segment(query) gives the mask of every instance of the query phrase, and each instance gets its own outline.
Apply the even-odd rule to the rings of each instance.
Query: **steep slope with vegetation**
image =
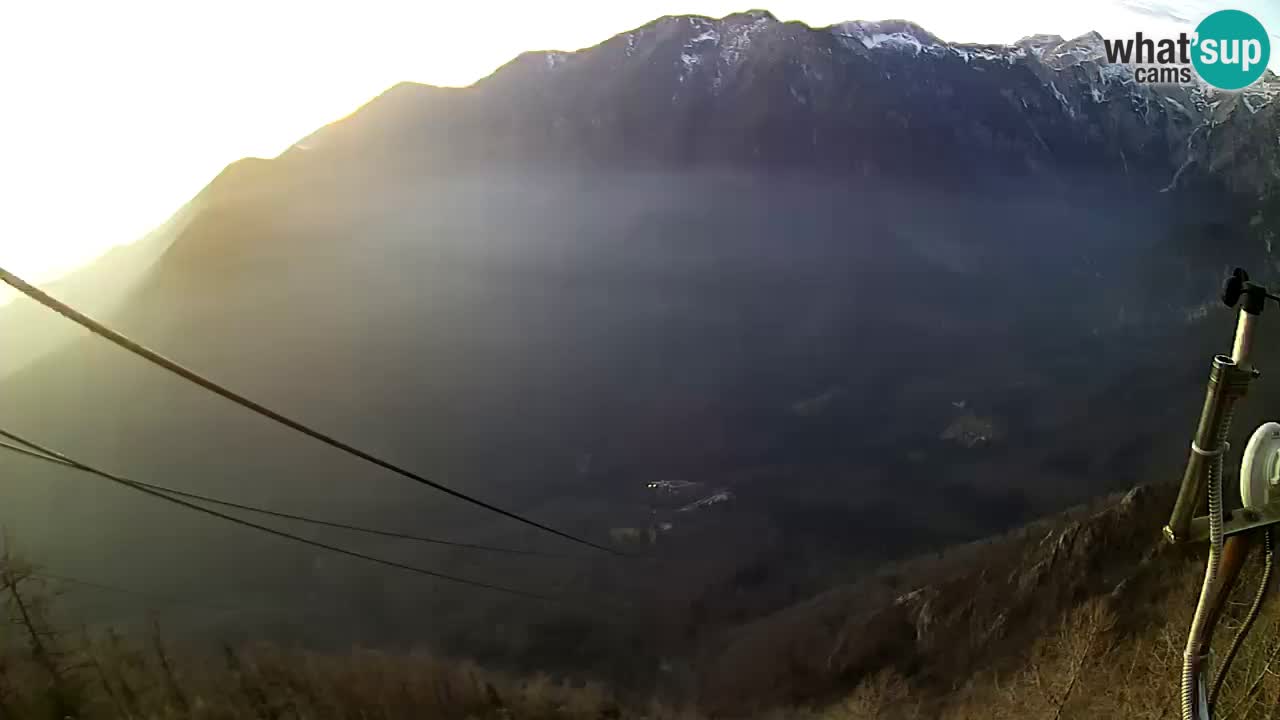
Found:
[[[1200,550],[1167,546],[1158,536],[1175,488],[1141,487],[989,539],[910,559],[728,632],[695,660],[696,696],[680,698],[549,675],[522,677],[486,671],[470,662],[423,654],[359,650],[323,653],[262,644],[214,649],[176,645],[157,623],[147,632],[81,628],[59,619],[58,583],[10,555],[0,565],[0,592],[8,620],[0,636],[0,713],[7,718],[566,718],[798,718],[816,720],[1121,717],[1154,720],[1175,715],[1181,649],[1203,566]],[[1228,676],[1219,706],[1222,718],[1270,718],[1280,700],[1280,604],[1279,600],[1266,609]],[[1216,646],[1225,649],[1260,575],[1255,558],[1238,589]]]
[[[215,651],[185,647],[166,634],[155,619],[150,630],[126,632],[74,625],[60,611],[58,596],[66,586],[5,551],[0,562],[0,718],[42,720],[130,718],[272,719],[522,718],[578,720],[633,717],[674,718],[680,715],[653,704],[632,712],[602,685],[586,683],[567,684],[544,675],[522,678],[483,670],[472,663],[417,653],[399,653],[357,648],[347,653],[322,654],[258,643],[238,648],[228,644]]]

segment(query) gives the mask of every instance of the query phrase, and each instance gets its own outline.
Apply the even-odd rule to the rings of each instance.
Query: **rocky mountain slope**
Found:
[[[667,17],[579,52],[527,52],[471,88],[457,90],[402,84],[350,117],[300,142],[292,154],[394,155],[420,172],[449,172],[486,163],[531,163],[555,166],[690,167],[713,165],[795,168],[878,177],[928,175],[939,181],[987,179],[994,171],[1032,177],[1078,169],[1168,179],[1189,159],[1189,137],[1208,122],[1232,124],[1276,112],[1271,102],[1280,88],[1275,76],[1239,95],[1218,93],[1207,87],[1135,84],[1131,67],[1106,64],[1102,38],[1095,33],[1068,41],[1056,36],[1031,36],[1011,46],[951,45],[910,22],[850,22],[823,29],[779,21],[766,11],[752,11],[719,19],[691,16]]]
[[[1096,598],[1116,603],[1129,632],[1143,632],[1152,622],[1176,624],[1191,609],[1164,604],[1170,592],[1179,597],[1194,584],[1191,549],[1167,547],[1159,541],[1159,531],[1172,501],[1174,487],[1160,485],[1106,498],[1001,535],[900,563],[735,630],[709,660],[702,691],[721,705],[713,710],[733,714],[770,705],[820,704],[849,691],[850,685],[890,671],[909,678],[922,695],[935,694],[931,701],[944,700],[984,673],[1015,673],[1026,666],[1026,654],[1039,638],[1051,636],[1057,623],[1073,609]]]
[[[258,643],[239,648],[225,643],[216,652],[165,636],[157,623],[144,638],[125,639],[117,630],[68,632],[62,584],[10,554],[3,558],[4,596],[16,635],[41,634],[41,651],[13,642],[0,646],[6,669],[0,705],[12,717],[42,717],[54,711],[90,718],[146,713],[174,716],[254,717],[296,712],[319,718],[359,715],[394,718],[423,713],[456,718],[789,717],[813,720],[1126,717],[1156,720],[1176,713],[1180,640],[1190,616],[1202,563],[1196,552],[1163,544],[1157,530],[1174,495],[1170,484],[1137,488],[982,541],[908,559],[726,632],[687,665],[667,663],[664,672],[690,681],[682,694],[661,692],[541,675],[522,678],[484,670],[471,663],[427,654],[368,650],[316,652]],[[1271,670],[1280,648],[1270,634],[1280,623],[1273,599],[1228,677],[1219,705],[1229,717],[1266,718],[1280,689]],[[1246,572],[1216,647],[1224,647],[1259,579],[1256,559]]]
[[[957,585],[922,573],[891,583],[871,579],[797,607],[796,603],[901,559],[1003,531],[1046,513],[1176,472],[1202,390],[1204,362],[1230,328],[1212,301],[1224,265],[1271,277],[1278,142],[1275,79],[1241,95],[1135,84],[1127,70],[1102,63],[1100,38],[1029,37],[1012,46],[952,45],[905,21],[810,28],[759,11],[719,18],[667,17],[579,52],[528,52],[468,89],[399,85],[272,160],[240,160],[215,179],[165,240],[168,246],[109,322],[127,333],[261,401],[462,488],[578,533],[657,543],[649,561],[621,569],[606,561],[544,566],[376,546],[479,579],[623,599],[635,612],[612,626],[587,613],[528,607],[445,587],[407,589],[399,580],[190,522],[104,488],[85,489],[55,472],[0,458],[5,473],[46,482],[5,485],[2,506],[38,560],[97,571],[106,579],[202,594],[249,588],[258,612],[241,622],[287,633],[323,627],[321,642],[398,643],[411,636],[458,653],[525,667],[591,671],[643,683],[727,687],[735,677],[754,678],[742,702],[773,703],[836,694],[852,679],[883,670],[942,676],[934,658],[980,667],[1009,634],[1034,635],[1030,619],[1073,606],[1040,586],[1043,573],[1079,578],[1091,595],[1110,593],[1124,573],[1089,575],[1096,536],[1120,544],[1126,524],[984,545],[950,568]],[[87,338],[3,381],[0,420],[112,470],[261,504],[464,538],[549,549],[549,542],[453,508],[242,414]],[[697,484],[733,500],[688,512],[655,501],[650,488]],[[837,639],[817,661],[796,649],[823,632]],[[752,657],[794,658],[789,667],[748,668]],[[708,646],[720,659],[681,673]],[[1114,561],[1142,564],[1138,545]],[[121,561],[142,546],[147,562]]]

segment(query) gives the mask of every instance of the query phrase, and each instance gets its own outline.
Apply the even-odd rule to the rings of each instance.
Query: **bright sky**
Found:
[[[309,132],[349,112],[401,79],[443,85],[469,85],[523,50],[582,48],[666,14],[698,13],[717,17],[761,4],[782,19],[826,25],[846,20],[912,19],[946,40],[961,42],[1010,42],[1037,31],[1072,36],[1096,29],[1107,36],[1187,32],[1210,11],[1229,7],[1252,11],[1273,33],[1280,33],[1280,3],[1275,0],[1072,0],[1066,3],[1019,0],[677,0],[388,1],[265,0],[51,1],[0,4],[0,69],[0,265],[43,282],[87,262],[113,246],[135,240],[160,223],[231,161],[246,156],[272,157]],[[1280,34],[1275,35],[1272,68],[1280,68]]]

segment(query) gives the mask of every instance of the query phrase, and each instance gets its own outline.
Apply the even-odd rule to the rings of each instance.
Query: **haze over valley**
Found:
[[[420,487],[253,415],[80,330],[24,299],[0,309],[9,336],[0,372],[0,425],[130,477],[280,510],[571,557],[490,556],[301,527],[298,532],[458,575],[561,597],[547,604],[419,578],[241,531],[58,467],[1,454],[3,524],[24,556],[53,570],[188,599],[165,610],[167,626],[198,642],[268,639],[315,649],[424,647],[505,670],[587,677],[734,711],[795,701],[805,688],[724,687],[760,654],[753,644],[831,596],[885,608],[913,587],[865,586],[895,569],[1114,492],[1177,477],[1202,396],[1208,357],[1229,341],[1230,315],[1215,299],[1224,272],[1239,264],[1263,281],[1275,279],[1280,78],[1239,93],[1133,83],[1129,68],[1106,64],[1100,36],[1031,36],[1011,46],[952,44],[905,20],[812,27],[756,10],[722,17],[667,16],[578,52],[527,52],[469,88],[401,84],[274,158],[236,161],[153,235],[47,288],[132,338],[262,403],[449,486],[640,557],[595,554]],[[859,661],[812,682],[818,696],[895,663],[852,651]],[[68,598],[94,624],[138,623],[136,604]],[[1256,425],[1274,391],[1261,386],[1239,426]]]

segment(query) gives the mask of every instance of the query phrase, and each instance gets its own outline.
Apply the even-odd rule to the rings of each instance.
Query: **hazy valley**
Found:
[[[1141,86],[1101,58],[1101,39],[1033,36],[1013,46],[952,45],[907,22],[855,23],[815,29],[755,11],[722,18],[668,17],[578,52],[527,53],[468,89],[400,85],[273,159],[235,162],[151,238],[49,289],[145,344],[257,400],[461,490],[641,557],[597,555],[455,503],[251,415],[78,330],[49,336],[57,317],[21,301],[0,309],[0,322],[27,339],[0,379],[0,424],[127,476],[298,513],[571,556],[552,558],[486,555],[322,532],[315,536],[448,572],[565,598],[545,604],[398,574],[196,518],[63,469],[2,455],[4,523],[20,555],[51,570],[175,597],[164,626],[195,646],[268,640],[325,653],[361,644],[395,653],[421,647],[506,672],[605,682],[632,709],[641,697],[730,717],[773,706],[826,706],[858,687],[893,696],[894,717],[966,716],[967,701],[995,707],[983,673],[1011,672],[1089,600],[1136,592],[1117,626],[1116,651],[1149,658],[1135,643],[1183,619],[1151,610],[1176,594],[1188,557],[1155,545],[1167,492],[1157,487],[1019,530],[1028,523],[1119,491],[1176,480],[1201,397],[1208,357],[1230,339],[1229,313],[1214,300],[1224,270],[1242,264],[1263,280],[1275,278],[1280,80],[1234,96],[1199,88]],[[71,592],[60,604],[91,626],[138,624],[138,601]],[[1261,385],[1239,427],[1254,426],[1276,392]],[[510,706],[477,689],[480,716]]]

